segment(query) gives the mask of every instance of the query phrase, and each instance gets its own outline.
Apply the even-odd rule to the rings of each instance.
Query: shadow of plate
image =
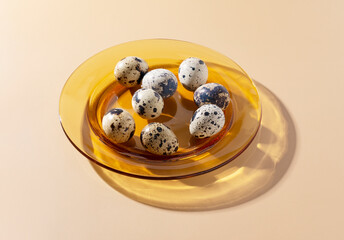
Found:
[[[295,127],[291,117],[284,105],[274,94],[261,84],[255,82],[260,95],[263,111],[261,127],[256,137],[247,149],[236,159],[224,166],[218,169],[203,175],[179,180],[146,180],[125,176],[108,170],[101,167],[94,163],[90,162],[97,173],[106,183],[119,192],[136,201],[156,207],[173,210],[188,211],[202,211],[220,209],[236,206],[255,199],[268,191],[278,183],[287,171],[292,161],[296,148],[296,141],[297,137]]]

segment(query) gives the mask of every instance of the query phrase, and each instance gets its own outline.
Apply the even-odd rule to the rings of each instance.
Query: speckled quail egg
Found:
[[[166,69],[156,69],[147,73],[144,77],[142,81],[142,88],[150,88],[154,90],[160,94],[163,98],[167,98],[172,96],[176,91],[178,83],[176,76],[170,71]]]
[[[222,110],[226,109],[230,102],[230,95],[226,88],[222,85],[217,83],[210,83],[203,85],[196,89],[194,93],[194,101],[198,107],[207,104],[214,104],[221,108]]]
[[[142,131],[140,136],[141,142],[145,149],[154,154],[161,155],[170,155],[178,151],[179,144],[178,139],[171,129],[161,123],[154,122],[145,126]]]
[[[147,73],[148,69],[148,64],[142,59],[138,57],[133,56],[129,56],[119,61],[115,67],[114,72],[115,77],[119,82],[121,84],[127,87],[132,87],[136,86],[140,84],[144,75]]]
[[[216,105],[212,104],[208,104],[202,106],[196,110],[190,122],[189,129],[191,135],[197,138],[203,138],[210,137],[216,134],[221,131],[225,123],[225,117],[223,111]]]
[[[130,114],[130,113],[124,110],[119,108],[114,108],[116,109],[112,109],[107,113],[103,116],[102,123],[102,127],[106,135],[115,142],[118,143],[122,143],[127,141],[134,135],[135,129],[135,122],[133,118]]]
[[[141,116],[142,118],[149,119],[153,119],[159,117],[162,111],[164,106],[164,102],[162,97],[157,92],[152,89],[138,89],[134,94],[132,100],[132,106],[135,112]]]
[[[179,67],[178,76],[180,81],[184,87],[185,88],[190,91],[194,91],[199,87],[204,84],[205,84],[208,78],[208,69],[205,63],[201,59],[193,57],[189,57],[191,58],[186,59],[181,63]]]

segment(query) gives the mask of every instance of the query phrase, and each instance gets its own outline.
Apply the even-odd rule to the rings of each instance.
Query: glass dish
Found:
[[[101,166],[112,171],[134,177],[150,179],[175,179],[189,177],[205,173],[220,167],[231,161],[243,152],[255,137],[261,123],[261,107],[258,92],[250,77],[233,61],[220,53],[199,45],[183,41],[163,39],[152,39],[129,42],[106,49],[87,60],[76,69],[67,81],[61,93],[59,110],[61,125],[71,143],[86,157]],[[128,89],[118,84],[114,79],[113,70],[117,62],[127,56],[137,56],[146,60],[149,66],[149,70],[160,68],[168,69],[178,76],[178,67],[183,60],[189,57],[197,57],[205,61],[209,72],[208,82],[215,82],[224,85],[231,94],[231,103],[225,111],[226,122],[223,130],[213,137],[205,139],[195,139],[189,133],[188,128],[190,120],[197,107],[193,101],[193,92],[189,92],[179,83],[176,93],[170,98],[165,100],[165,106],[162,114],[159,118],[152,120],[147,120],[140,117],[134,112],[131,106],[131,97],[138,88]],[[158,156],[145,151],[140,142],[140,132],[145,125],[153,121],[163,123],[170,127],[178,138],[180,147],[177,153],[169,156]],[[101,126],[101,118],[110,108],[119,107],[131,113],[135,120],[136,130],[133,138],[126,143],[118,144],[111,141],[103,132]]]

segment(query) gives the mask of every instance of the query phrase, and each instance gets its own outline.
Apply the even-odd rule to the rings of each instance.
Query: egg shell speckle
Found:
[[[167,98],[172,96],[176,91],[178,84],[178,82],[176,76],[170,71],[166,69],[156,69],[149,72],[143,77],[142,84],[142,88],[150,88],[154,90],[160,94],[163,98]]]
[[[132,106],[135,112],[141,116],[143,118],[148,119],[152,119],[156,118],[160,116],[164,106],[164,102],[162,97],[157,92],[152,89],[138,89],[134,94],[132,100]]]
[[[127,87],[132,87],[136,86],[140,84],[142,80],[144,75],[147,73],[148,69],[148,64],[142,59],[138,57],[133,56],[129,56],[119,61],[115,67],[114,72],[115,77],[118,81],[121,84]]]
[[[106,135],[115,142],[118,143],[122,143],[128,141],[134,135],[135,129],[135,122],[133,118],[130,114],[130,113],[124,110],[119,108],[114,108],[116,109],[112,109],[107,113],[103,116],[102,123],[102,127]]]
[[[223,127],[225,123],[225,117],[223,111],[216,105],[212,104],[208,104],[202,106],[196,110],[190,122],[189,129],[191,135],[198,138],[203,138],[210,137],[220,132]]]
[[[226,109],[230,102],[230,95],[228,91],[223,85],[216,83],[210,83],[203,85],[196,89],[194,93],[194,101],[198,107],[202,106],[206,104],[214,104],[218,106],[223,110]]]
[[[201,59],[193,57],[186,59],[180,64],[178,73],[178,77],[180,81],[184,87],[185,88],[190,91],[194,91],[199,87],[204,84],[205,84],[208,78],[208,69],[205,63]]]
[[[161,155],[170,155],[176,152],[179,147],[179,143],[177,138],[173,131],[162,123],[155,122],[149,124],[144,127],[141,133],[140,137],[142,145],[150,152],[154,154]]]

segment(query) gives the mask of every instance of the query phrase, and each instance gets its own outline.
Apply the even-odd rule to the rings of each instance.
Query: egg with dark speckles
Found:
[[[162,97],[157,92],[152,89],[138,89],[134,94],[132,100],[132,106],[135,112],[141,116],[143,118],[148,119],[152,119],[156,118],[160,116],[164,106],[164,101]]]
[[[154,122],[145,126],[142,131],[140,136],[141,142],[145,149],[151,153],[158,155],[170,155],[178,151],[179,145],[178,139],[171,129],[161,123]]]
[[[208,78],[208,69],[205,63],[201,59],[193,57],[191,57],[186,59],[181,63],[179,67],[178,74],[179,80],[186,89],[190,91],[194,91],[199,87],[204,84],[205,84]]]
[[[119,108],[114,108],[116,109],[112,109],[107,113],[103,116],[102,123],[102,127],[106,135],[115,142],[118,143],[122,143],[126,142],[130,139],[131,139],[134,134],[135,130],[135,122],[133,118],[130,114],[130,113],[124,110]]]
[[[202,106],[196,110],[190,122],[189,129],[191,135],[197,138],[203,138],[210,137],[216,134],[221,131],[225,123],[225,117],[223,111],[216,105],[212,104],[208,104]]]
[[[160,94],[163,98],[167,98],[172,96],[176,91],[178,84],[178,82],[176,76],[170,71],[166,69],[156,69],[149,72],[143,77],[142,84],[142,88],[150,88],[154,90]]]
[[[148,64],[142,59],[138,57],[133,56],[129,56],[119,61],[115,67],[114,72],[115,77],[119,83],[128,88],[140,85],[144,75],[147,73],[148,69]]]
[[[230,95],[228,91],[223,85],[216,83],[210,83],[203,85],[196,89],[194,93],[194,101],[198,107],[202,106],[206,104],[214,104],[221,108],[223,110],[227,108],[231,100]]]

